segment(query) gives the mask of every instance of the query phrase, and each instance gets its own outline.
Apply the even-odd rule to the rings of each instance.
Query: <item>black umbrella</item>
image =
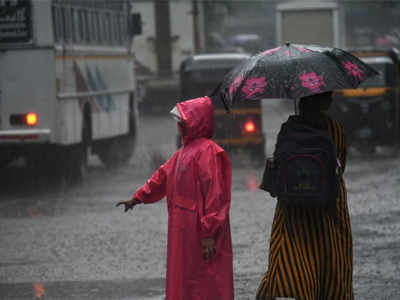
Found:
[[[287,44],[283,46],[268,50],[251,57],[239,65],[226,75],[220,85],[217,92],[227,108],[231,106],[237,101],[255,100],[267,98],[288,98],[296,100],[302,97],[338,89],[355,88],[362,82],[368,78],[379,73],[350,53],[338,48],[333,48],[310,45]]]

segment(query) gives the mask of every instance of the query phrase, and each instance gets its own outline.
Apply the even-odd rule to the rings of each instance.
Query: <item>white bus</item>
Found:
[[[88,153],[97,154],[103,163],[110,165],[127,161],[134,148],[137,124],[136,86],[131,49],[133,34],[139,34],[141,29],[130,15],[130,3],[126,0],[98,0],[94,1],[82,0],[0,0],[0,167],[5,166],[18,157],[25,157],[27,163],[46,167],[53,172],[61,172],[72,178],[80,178],[87,164]]]

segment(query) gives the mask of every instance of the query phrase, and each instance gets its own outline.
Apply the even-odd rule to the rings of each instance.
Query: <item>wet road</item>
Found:
[[[161,299],[164,291],[167,214],[165,200],[153,205],[141,205],[125,215],[114,203],[129,197],[161,163],[175,151],[176,124],[170,117],[143,116],[140,123],[139,146],[129,165],[115,170],[106,170],[95,157],[90,157],[90,170],[84,184],[71,186],[37,175],[37,171],[12,169],[0,173],[0,299],[133,299],[138,300]],[[356,299],[400,299],[400,198],[400,157],[369,158],[350,157],[346,177],[354,243],[354,283]],[[234,167],[231,218],[234,253],[235,285],[236,299],[253,299],[258,284],[267,266],[267,251],[275,201],[256,188],[262,172],[262,166],[254,169],[244,156],[242,163]],[[268,139],[267,148],[268,154],[272,154],[273,138],[279,128],[280,122],[285,119],[292,107],[282,103],[269,102],[263,105],[264,113],[264,129]]]

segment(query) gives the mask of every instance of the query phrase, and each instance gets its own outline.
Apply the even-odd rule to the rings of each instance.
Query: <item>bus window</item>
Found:
[[[64,32],[62,19],[61,14],[61,8],[57,6],[53,6],[53,22],[54,32],[53,30],[54,35],[54,39],[56,43],[59,43],[63,41],[63,32]]]
[[[101,43],[102,45],[102,37],[103,37],[102,33],[102,29],[100,20],[100,16],[98,12],[97,11],[93,13],[94,17],[95,30],[96,34],[96,43],[100,45]]]
[[[80,20],[79,25],[80,27],[79,31],[81,35],[81,41],[84,45],[87,42],[88,38],[87,26],[86,21],[86,13],[85,9],[81,9],[79,12]]]
[[[91,45],[92,44],[96,41],[95,31],[94,28],[93,17],[93,13],[90,11],[88,11],[87,14],[87,23],[88,37],[89,37],[88,41]]]
[[[110,16],[107,12],[102,15],[103,31],[104,36],[103,43],[106,45],[110,44]]]
[[[95,21],[95,16],[93,11],[91,11],[88,13],[89,21],[89,28],[90,38],[91,44],[96,44],[97,42],[97,33]]]
[[[121,44],[121,38],[120,29],[120,25],[119,20],[120,14],[114,14],[114,20],[113,18],[114,27],[115,35],[116,33],[115,40],[116,44],[119,45]]]
[[[107,40],[106,44],[108,45],[112,44],[112,32],[111,19],[111,15],[108,11],[105,15],[105,21],[107,33]]]
[[[70,25],[70,42],[73,43],[79,43],[79,40],[76,34],[77,31],[76,24],[73,19],[74,13],[76,9],[71,7],[71,8],[67,9],[69,10],[69,17],[68,21]]]
[[[116,43],[116,34],[115,25],[114,23],[115,17],[113,13],[110,13],[109,15],[109,19],[110,37],[110,43],[111,45],[115,45]]]
[[[88,14],[88,12],[85,8],[82,12],[82,17],[83,23],[82,25],[84,34],[83,38],[83,42],[85,43],[89,43],[90,41],[90,36]]]
[[[127,25],[126,18],[123,17],[119,18],[120,27],[121,39],[121,44],[124,44],[127,39]]]
[[[64,33],[63,31],[64,42],[72,42],[72,30],[71,14],[70,8],[63,7],[61,8],[62,16],[63,27]]]
[[[79,43],[81,42],[83,38],[82,17],[81,13],[81,9],[77,9],[73,12],[75,12],[73,16],[75,24],[76,24],[75,29],[76,27],[75,38],[75,42]]]
[[[115,43],[116,45],[120,45],[121,44],[121,40],[119,24],[118,20],[120,16],[120,14],[116,13],[114,13],[113,21],[113,25],[115,34]]]

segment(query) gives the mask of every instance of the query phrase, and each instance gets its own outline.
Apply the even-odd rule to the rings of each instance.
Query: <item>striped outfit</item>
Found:
[[[272,300],[276,297],[290,297],[299,300],[353,300],[352,273],[353,266],[352,249],[352,239],[350,221],[345,184],[342,177],[340,187],[340,195],[337,199],[335,212],[328,215],[325,211],[283,206],[278,200],[275,212],[270,241],[269,260],[268,269],[258,288],[256,299],[265,299]],[[326,126],[317,126],[328,131],[333,138],[337,148],[337,154],[344,169],[346,161],[346,146],[343,128],[338,122],[327,117],[323,117],[321,124]]]

